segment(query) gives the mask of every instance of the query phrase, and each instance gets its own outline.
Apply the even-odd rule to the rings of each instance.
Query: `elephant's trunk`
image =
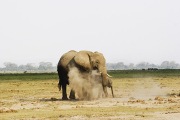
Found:
[[[101,71],[102,79],[102,84],[104,92],[106,97],[108,96],[107,87],[108,86],[107,73],[106,67],[105,66],[100,68],[99,69],[100,73]]]
[[[111,90],[113,98],[114,98],[113,87],[111,85]]]
[[[102,84],[103,86],[107,86],[108,84],[107,78],[107,74],[103,74],[102,72]]]
[[[100,74],[101,72],[102,78],[102,84],[103,86],[107,86],[108,84],[107,75],[107,71],[106,66],[99,66],[99,69],[98,67]]]

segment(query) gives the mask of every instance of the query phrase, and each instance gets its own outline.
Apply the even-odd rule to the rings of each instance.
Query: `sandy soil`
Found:
[[[113,79],[114,89],[115,98],[112,98],[110,90],[108,89],[109,94],[109,98],[101,98],[94,100],[71,100],[63,101],[60,99],[61,97],[59,90],[58,92],[57,83],[59,81],[53,80],[23,81],[6,81],[0,82],[0,119],[10,119],[35,120],[33,119],[41,120],[45,119],[76,120],[84,120],[88,119],[93,120],[180,120],[180,78],[127,78],[129,79],[123,78],[125,79]],[[68,90],[69,93],[69,87]]]

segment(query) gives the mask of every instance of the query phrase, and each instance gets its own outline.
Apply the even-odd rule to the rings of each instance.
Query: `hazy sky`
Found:
[[[180,63],[180,0],[1,0],[0,3],[0,67],[3,67],[4,62],[12,62],[18,64],[36,63],[38,65],[39,62],[51,62],[56,65],[61,55],[66,52],[73,49],[76,50],[89,50],[102,52],[106,58],[107,62],[116,62],[133,63],[146,62],[158,64],[166,60]]]

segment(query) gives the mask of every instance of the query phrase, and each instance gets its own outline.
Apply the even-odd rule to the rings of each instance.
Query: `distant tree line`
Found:
[[[5,67],[4,68],[0,68],[0,71],[12,71],[27,72],[36,72],[34,71],[38,72],[36,71],[43,72],[45,71],[50,72],[54,72],[58,69],[57,68],[56,66],[52,66],[54,65],[50,62],[40,62],[38,66],[36,64],[32,63],[28,63],[25,65],[19,65],[19,66],[15,63],[9,62],[5,62],[4,65]]]
[[[166,69],[180,69],[180,64],[177,63],[173,61],[163,61],[160,65],[152,64],[151,64],[147,62],[142,62],[138,64],[135,64],[131,63],[127,65],[122,62],[112,63],[107,63],[107,69],[110,70],[127,70],[138,69],[149,70]],[[50,62],[40,62],[38,66],[36,64],[32,63],[28,63],[25,65],[19,65],[19,66],[15,63],[9,62],[5,62],[4,65],[6,67],[0,68],[1,73],[2,72],[10,71],[19,72],[56,72],[57,70],[57,66],[52,66],[54,65]]]
[[[165,69],[180,69],[180,64],[177,63],[173,61],[163,61],[160,65],[152,64],[151,64],[147,62],[143,62],[136,64],[130,63],[129,65],[125,65],[123,62],[111,63],[107,63],[107,69],[110,70],[123,70],[138,69],[150,70]]]

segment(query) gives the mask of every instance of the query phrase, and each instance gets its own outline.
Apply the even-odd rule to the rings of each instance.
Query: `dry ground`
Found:
[[[180,77],[173,77],[169,78],[133,78],[113,79],[114,90],[115,98],[112,98],[109,88],[109,98],[101,98],[97,100],[86,101],[74,100],[62,101],[60,92],[58,90],[57,86],[58,80],[46,80],[28,81],[6,80],[0,81],[0,119],[3,120],[9,119],[18,120],[33,120],[50,119],[54,120],[58,119],[63,120],[67,119],[74,120],[82,120],[86,119],[97,120],[154,120],[180,120]]]

